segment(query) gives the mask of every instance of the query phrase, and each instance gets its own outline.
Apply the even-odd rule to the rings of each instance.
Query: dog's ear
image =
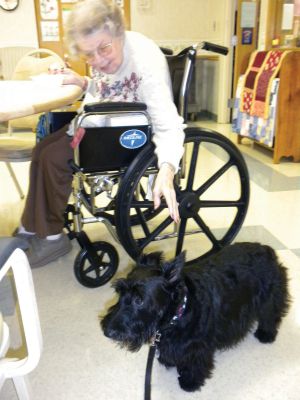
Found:
[[[123,294],[127,289],[128,291],[128,284],[126,280],[127,279],[121,278],[117,280],[112,284],[112,286],[119,295]]]
[[[171,284],[175,284],[180,280],[181,276],[181,272],[184,265],[185,259],[185,251],[181,253],[176,257],[176,258],[169,262],[164,263],[162,267],[163,271],[164,278]]]
[[[160,267],[162,263],[163,259],[163,253],[161,252],[151,252],[153,253],[146,254],[142,254],[139,258],[137,262],[138,266],[145,267]]]

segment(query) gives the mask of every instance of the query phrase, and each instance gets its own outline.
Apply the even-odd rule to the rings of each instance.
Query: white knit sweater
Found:
[[[178,165],[183,153],[184,130],[183,118],[179,116],[173,100],[171,85],[168,66],[165,57],[155,43],[143,35],[137,32],[127,31],[125,34],[123,63],[115,74],[106,74],[93,71],[93,78],[89,83],[84,104],[94,101],[117,101],[140,102],[145,103],[152,122],[153,132],[153,142],[155,143],[159,166],[164,162],[170,162],[177,170]]]

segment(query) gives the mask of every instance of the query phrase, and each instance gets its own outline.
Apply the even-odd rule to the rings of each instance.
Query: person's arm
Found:
[[[175,222],[179,222],[179,214],[175,191],[173,182],[175,173],[177,172],[180,160],[183,154],[184,130],[183,118],[179,116],[175,105],[173,101],[169,78],[168,67],[165,60],[158,55],[158,59],[151,63],[150,67],[146,66],[142,74],[143,78],[142,88],[143,92],[143,100],[147,105],[147,109],[150,115],[153,127],[153,141],[156,147],[155,151],[158,158],[158,162],[159,172],[156,179],[153,191],[154,207],[157,208],[161,205],[161,197],[165,198],[169,211],[170,216],[174,219]]]

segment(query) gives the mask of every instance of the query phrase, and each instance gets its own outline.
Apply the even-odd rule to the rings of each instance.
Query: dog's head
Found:
[[[137,351],[141,346],[152,338],[166,314],[171,314],[176,308],[181,289],[181,271],[184,264],[184,252],[170,262],[163,262],[161,253],[150,253],[152,254],[142,256],[138,262],[136,267],[130,272],[126,279],[120,279],[115,282],[114,287],[119,297],[118,302],[109,309],[107,315],[101,320],[101,326],[105,335],[132,351]]]

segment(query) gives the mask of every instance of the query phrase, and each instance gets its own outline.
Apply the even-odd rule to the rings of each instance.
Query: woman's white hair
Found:
[[[79,38],[85,37],[99,31],[103,30],[108,32],[113,36],[111,37],[123,36],[125,31],[123,14],[121,9],[117,6],[113,0],[83,0],[78,3],[75,6],[68,17],[64,27],[65,39],[68,45],[71,55],[75,56],[78,55],[78,51],[77,42]]]

